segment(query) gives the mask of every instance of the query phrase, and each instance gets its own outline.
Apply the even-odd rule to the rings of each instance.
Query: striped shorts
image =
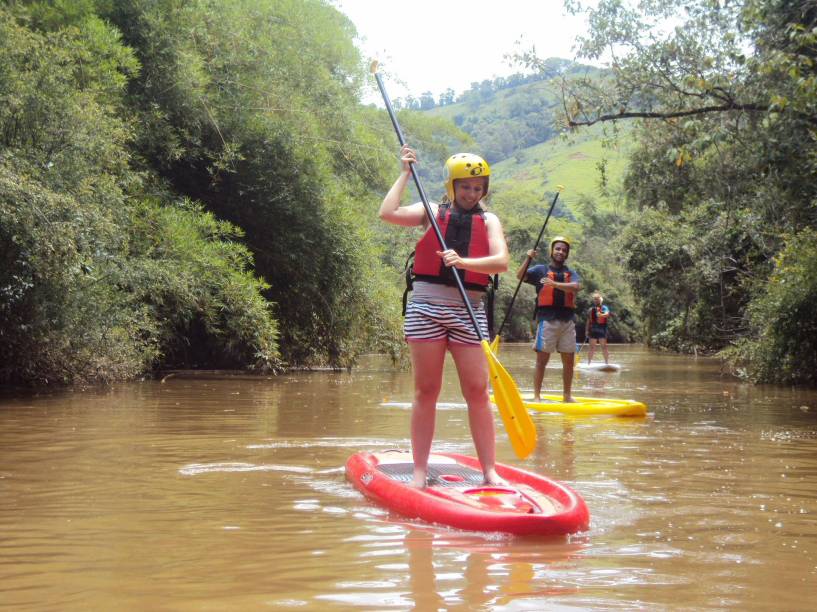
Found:
[[[409,342],[416,342],[446,340],[451,343],[479,345],[480,341],[467,310],[464,305],[444,305],[411,301],[407,306],[404,327],[405,338]],[[481,304],[473,309],[484,338],[488,338],[487,320],[484,308]]]

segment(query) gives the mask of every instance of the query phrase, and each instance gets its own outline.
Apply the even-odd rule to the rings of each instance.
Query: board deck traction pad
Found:
[[[426,486],[451,487],[462,487],[467,488],[486,485],[483,473],[470,467],[454,464],[432,464],[428,464]],[[376,469],[386,475],[393,480],[407,483],[412,481],[414,467],[413,463],[385,463],[377,465]],[[453,479],[444,478],[452,475]]]

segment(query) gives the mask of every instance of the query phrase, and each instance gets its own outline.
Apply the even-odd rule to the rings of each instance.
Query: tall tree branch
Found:
[[[731,104],[715,105],[683,110],[662,112],[652,111],[626,111],[600,115],[593,119],[579,120],[569,117],[567,122],[569,127],[589,126],[599,122],[636,118],[670,119],[705,114],[715,112],[722,112],[736,110],[754,112],[767,112],[770,106],[751,103],[743,104]],[[813,123],[817,124],[817,119],[810,117],[805,117]]]

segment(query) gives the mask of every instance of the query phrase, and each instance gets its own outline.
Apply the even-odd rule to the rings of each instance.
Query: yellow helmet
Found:
[[[450,156],[445,163],[444,172],[444,179],[447,198],[453,203],[455,201],[454,192],[454,181],[458,179],[477,177],[486,177],[486,194],[488,187],[488,178],[490,175],[490,167],[484,159],[476,155],[468,153],[460,153]]]
[[[571,248],[571,244],[569,239],[563,236],[556,236],[551,240],[550,247],[550,255],[552,256],[555,243],[560,242],[565,243],[568,248],[568,256]]]

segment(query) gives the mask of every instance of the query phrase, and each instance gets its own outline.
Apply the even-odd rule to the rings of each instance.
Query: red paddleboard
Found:
[[[348,459],[346,466],[346,475],[356,488],[373,501],[405,517],[470,531],[501,532],[519,535],[563,535],[587,530],[589,526],[589,512],[583,499],[574,491],[565,485],[536,474],[502,464],[496,464],[497,473],[509,484],[499,486],[486,484],[477,458],[449,453],[434,453],[429,457],[428,484],[423,490],[410,487],[413,475],[413,463],[410,451],[389,450],[381,452],[359,452]]]

